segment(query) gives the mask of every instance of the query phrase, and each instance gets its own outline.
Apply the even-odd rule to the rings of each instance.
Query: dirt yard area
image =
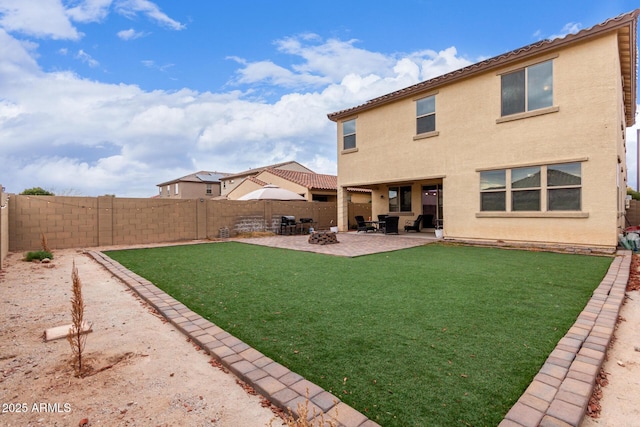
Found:
[[[592,399],[591,405],[594,412],[593,417],[586,416],[581,427],[632,427],[640,425],[640,407],[637,403],[637,398],[640,394],[640,255],[636,254],[633,258],[627,290],[627,297],[621,309],[619,320],[612,343],[607,353],[607,359],[603,366],[602,387],[595,393],[599,399]]]
[[[192,344],[176,329],[155,314],[124,285],[86,255],[76,250],[56,250],[51,264],[25,263],[21,254],[10,254],[0,275],[0,426],[78,426],[87,421],[87,426],[267,426],[275,415],[260,396],[247,393],[233,375],[223,372],[211,358]],[[83,378],[75,378],[70,345],[66,339],[45,342],[43,333],[46,329],[71,323],[72,265],[74,260],[82,283],[86,319],[92,322],[93,330],[87,337],[85,352],[90,374]]]

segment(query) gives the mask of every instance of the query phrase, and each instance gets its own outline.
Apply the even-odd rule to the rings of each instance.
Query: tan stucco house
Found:
[[[347,212],[347,187],[372,189],[372,215],[391,214],[400,216],[401,225],[421,214],[428,215],[424,228],[442,227],[445,238],[464,240],[519,242],[613,249],[624,224],[627,178],[625,128],[635,124],[637,63],[637,21],[639,9],[562,38],[541,41],[371,100],[365,104],[327,115],[337,126],[338,158],[338,226],[345,231],[349,220]]]
[[[162,198],[183,199],[212,198],[221,195],[221,184],[220,180],[225,176],[230,174],[226,173],[211,171],[200,171],[188,175],[158,184],[158,197]]]
[[[337,198],[337,175],[320,174],[309,172],[304,172],[288,169],[269,168],[263,170],[254,176],[250,176],[245,179],[237,186],[232,191],[227,194],[227,198],[231,200],[236,200],[241,197],[268,184],[273,184],[277,186],[291,191],[300,195],[310,202],[336,202]],[[370,201],[371,190],[355,188],[353,189],[348,189],[349,199],[355,203],[366,203]]]
[[[254,168],[237,173],[229,174],[221,179],[221,196],[227,196],[237,187],[242,184],[244,180],[250,177],[255,177],[262,172],[269,169],[286,170],[311,173],[315,173],[314,172],[296,161],[289,161],[280,163]],[[236,192],[237,196],[236,198],[242,195]]]

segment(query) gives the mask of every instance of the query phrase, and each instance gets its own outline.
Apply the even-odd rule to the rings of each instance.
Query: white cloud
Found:
[[[551,39],[562,38],[570,34],[574,34],[578,32],[582,29],[582,25],[578,23],[571,23],[571,22],[564,25],[559,34],[554,34],[549,36],[548,39]]]
[[[133,29],[129,29],[127,30],[123,30],[118,32],[117,35],[120,39],[125,40],[132,40],[140,38],[146,36],[145,32],[140,32]]]
[[[85,23],[90,22],[100,22],[108,16],[109,10],[113,0],[84,0],[77,5],[66,10],[66,15],[70,17],[73,21]]]
[[[28,35],[42,38],[65,39],[77,40],[82,36],[72,25],[60,0],[0,0],[0,26],[9,32],[16,32]]]
[[[183,30],[186,26],[171,18],[161,11],[159,7],[153,2],[146,0],[118,0],[116,3],[116,11],[124,16],[131,18],[135,17],[138,13],[142,13],[164,27],[175,30]]]
[[[0,161],[1,183],[14,193],[34,186],[71,190],[76,194],[96,195],[114,193],[120,196],[143,197],[157,194],[155,184],[199,170],[215,170],[234,172],[287,160],[296,160],[321,173],[336,173],[335,124],[327,119],[327,113],[356,105],[374,97],[414,84],[437,69],[439,73],[464,63],[452,48],[441,52],[427,51],[403,55],[399,54],[385,55],[356,48],[352,41],[331,40],[324,42],[316,37],[303,36],[287,39],[285,49],[294,60],[295,66],[267,61],[247,62],[237,58],[239,70],[234,82],[238,87],[223,93],[199,92],[187,89],[170,92],[160,90],[145,91],[135,85],[109,84],[89,80],[70,72],[43,72],[34,58],[33,49],[0,30],[0,140],[4,146]],[[268,102],[260,97],[261,86],[266,91],[282,91],[283,87],[297,89]],[[80,56],[88,61],[93,59],[82,50]],[[153,61],[147,61],[146,66],[157,67]]]
[[[83,50],[81,48],[76,55],[76,58],[85,63],[91,67],[97,67],[99,64],[99,62],[91,57],[91,55],[90,55]]]

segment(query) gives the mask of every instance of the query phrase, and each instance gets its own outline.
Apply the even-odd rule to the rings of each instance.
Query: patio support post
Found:
[[[339,232],[345,232],[349,231],[348,228],[348,193],[346,189],[338,184],[337,193],[337,224]]]

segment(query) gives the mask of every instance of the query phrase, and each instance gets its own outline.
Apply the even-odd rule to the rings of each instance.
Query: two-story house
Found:
[[[206,198],[212,198],[221,195],[221,179],[229,174],[228,173],[205,171],[201,171],[158,184],[158,197],[162,198],[183,199]]]
[[[338,161],[338,224],[341,230],[347,229],[347,187],[372,189],[372,214],[399,215],[401,225],[423,213],[430,220],[423,225],[427,229],[442,225],[445,238],[482,241],[526,242],[611,249],[616,247],[618,236],[625,224],[625,199],[627,180],[625,128],[636,123],[637,27],[638,9],[577,33],[552,40],[544,40],[371,100],[364,104],[328,115],[329,119],[337,123]]]

